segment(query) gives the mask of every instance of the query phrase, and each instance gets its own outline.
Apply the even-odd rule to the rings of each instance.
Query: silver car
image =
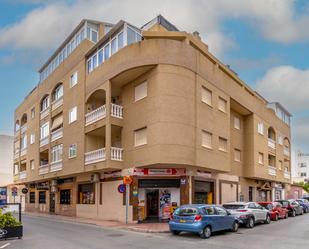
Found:
[[[271,220],[270,217],[269,211],[257,203],[253,202],[233,202],[231,203],[226,203],[222,205],[225,209],[226,209],[233,215],[239,219],[239,222],[249,228],[253,228],[256,223],[262,222],[266,224],[269,224]]]

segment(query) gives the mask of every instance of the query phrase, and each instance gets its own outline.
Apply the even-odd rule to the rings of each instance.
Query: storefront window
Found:
[[[46,191],[40,191],[39,194],[39,204],[45,204],[46,202]]]
[[[79,204],[94,204],[95,202],[94,184],[81,184],[83,185],[79,185]]]
[[[35,192],[30,192],[29,195],[29,203],[35,203]]]
[[[70,190],[68,189],[64,190],[61,190],[60,193],[60,204],[62,204],[69,205],[71,201],[70,200]]]
[[[213,190],[213,184],[212,182],[200,181],[195,181],[194,198],[195,205],[196,204],[213,204],[213,199],[214,195]]]

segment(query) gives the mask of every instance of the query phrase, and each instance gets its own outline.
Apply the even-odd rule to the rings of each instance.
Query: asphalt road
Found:
[[[189,234],[182,234],[178,236],[174,236],[168,233],[154,234],[146,234],[123,230],[108,229],[99,227],[94,225],[79,224],[65,221],[54,220],[50,218],[34,217],[25,216],[23,219],[24,227],[24,237],[19,240],[14,240],[0,241],[0,249],[4,248],[9,249],[102,249],[116,249],[120,248],[137,249],[148,249],[157,248],[161,249],[168,248],[184,248],[237,249],[263,249],[267,248],[276,249],[309,249],[309,214],[306,215],[300,216],[283,220],[266,225],[261,224],[252,229],[241,228],[237,233],[225,232],[214,235],[208,240],[201,239],[197,236]]]

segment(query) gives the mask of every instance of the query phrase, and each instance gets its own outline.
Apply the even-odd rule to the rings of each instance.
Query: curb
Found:
[[[169,233],[169,230],[158,230],[146,229],[134,227],[124,227],[124,229],[137,232],[144,233]]]

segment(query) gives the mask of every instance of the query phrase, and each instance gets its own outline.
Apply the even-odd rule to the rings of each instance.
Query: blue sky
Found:
[[[293,124],[292,129],[294,149],[302,149],[309,152],[309,115],[308,111],[309,103],[309,33],[306,29],[309,25],[309,6],[306,0],[195,0],[177,0],[148,2],[139,0],[80,0],[76,1],[54,0],[0,0],[0,83],[2,90],[0,94],[0,134],[12,134],[14,110],[24,97],[38,82],[38,75],[37,70],[71,30],[84,18],[96,19],[114,23],[123,18],[139,27],[158,14],[162,14],[180,29],[190,32],[197,30],[212,52],[239,74],[240,78],[257,90],[270,101],[280,101],[293,115]]]

